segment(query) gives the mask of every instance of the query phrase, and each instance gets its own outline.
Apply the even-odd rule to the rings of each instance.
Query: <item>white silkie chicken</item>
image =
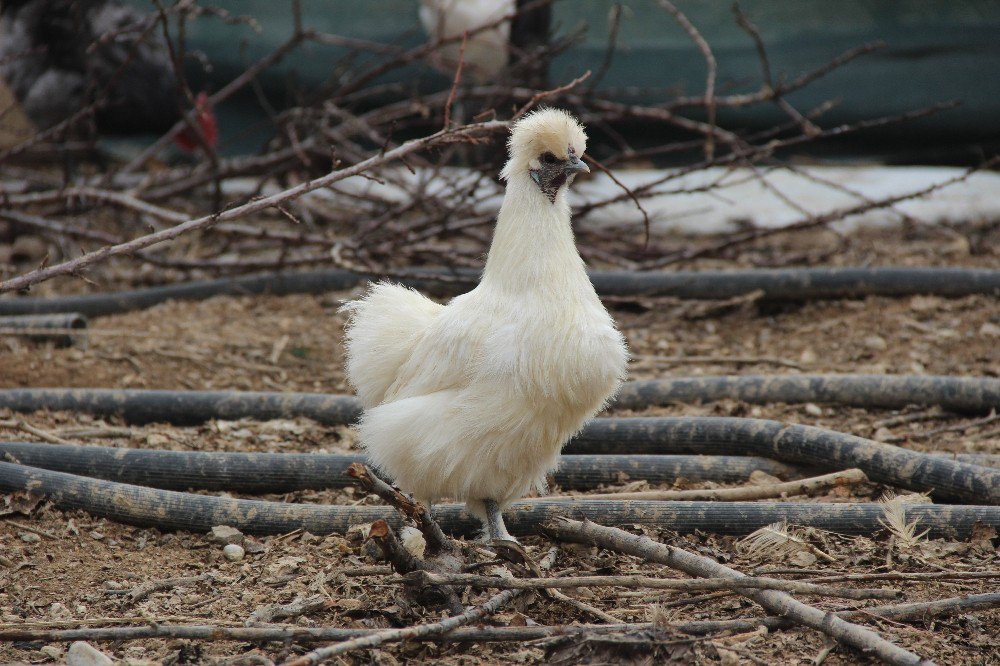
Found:
[[[462,58],[466,69],[477,82],[484,83],[493,79],[507,66],[511,25],[509,21],[500,21],[504,16],[513,15],[516,8],[516,0],[421,0],[419,15],[422,25],[431,40],[436,41],[444,38],[457,37],[487,25],[497,24],[468,36]],[[461,52],[461,39],[440,47],[435,55],[436,66],[451,75],[457,66]]]
[[[502,509],[534,488],[545,491],[545,474],[556,466],[561,447],[615,394],[624,377],[628,352],[623,338],[595,293],[573,239],[566,189],[578,172],[590,170],[581,160],[586,144],[585,130],[569,113],[546,108],[522,118],[513,127],[509,142],[510,157],[501,174],[508,184],[481,281],[477,287],[441,306],[409,288],[384,282],[372,286],[364,297],[343,306],[350,318],[346,328],[347,374],[366,410],[359,426],[360,441],[372,463],[420,500],[431,503],[445,497],[466,501],[468,510],[484,522],[490,539],[513,540],[502,521]]]

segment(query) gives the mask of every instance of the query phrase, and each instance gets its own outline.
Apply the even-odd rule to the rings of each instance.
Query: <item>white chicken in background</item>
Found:
[[[452,37],[459,37],[480,27],[495,23],[505,16],[512,15],[516,7],[516,0],[421,0],[419,15],[423,27],[432,41]],[[496,26],[468,36],[463,58],[465,70],[479,83],[485,83],[496,77],[508,64],[510,29],[510,21],[503,21]],[[461,39],[441,47],[435,52],[439,68],[449,73],[454,72],[458,64],[461,47]]]
[[[482,519],[492,540],[512,540],[502,520],[502,509],[534,488],[545,491],[545,474],[555,468],[561,447],[615,394],[624,377],[628,352],[623,338],[593,289],[573,236],[566,190],[577,172],[590,170],[581,160],[587,143],[583,127],[562,110],[545,109],[524,117],[514,125],[509,143],[509,159],[501,174],[508,183],[481,281],[475,289],[441,306],[409,288],[384,282],[372,286],[364,297],[343,306],[350,318],[346,328],[347,374],[366,410],[359,426],[360,441],[373,464],[422,501],[433,502],[444,497],[465,500],[469,512]]]

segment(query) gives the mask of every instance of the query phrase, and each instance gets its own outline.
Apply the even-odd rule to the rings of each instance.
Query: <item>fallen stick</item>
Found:
[[[620,529],[601,526],[587,521],[576,521],[564,518],[550,523],[542,529],[552,537],[560,540],[590,544],[639,557],[671,567],[696,576],[742,578],[742,574],[711,559],[654,541],[647,537],[634,535]],[[933,663],[886,640],[876,633],[864,627],[850,623],[835,615],[805,604],[780,591],[742,589],[740,593],[756,602],[766,609],[799,624],[821,631],[839,642],[876,657],[887,663],[900,666],[927,666]]]
[[[743,486],[734,488],[677,490],[660,490],[613,493],[602,493],[567,496],[548,496],[547,500],[572,502],[579,499],[669,501],[749,501],[787,496],[811,495],[826,491],[834,487],[860,484],[868,481],[867,476],[859,469],[854,468],[846,470],[799,480],[755,486]]]
[[[608,624],[616,624],[620,623],[620,619],[596,607],[581,600],[566,595],[558,590],[552,589],[548,589],[547,593],[551,599],[570,606],[580,611],[588,614]]]
[[[841,616],[862,617],[867,614],[871,614],[888,619],[899,621],[925,619],[975,611],[1000,608],[1000,592],[993,592],[921,602],[907,603],[856,610],[837,614]]]
[[[0,461],[0,491],[30,490],[48,497],[59,509],[82,509],[93,515],[135,525],[154,526],[162,530],[210,531],[214,525],[225,524],[251,535],[284,534],[300,528],[316,535],[347,532],[352,526],[384,519],[394,526],[400,523],[399,515],[390,507],[304,504],[238,499],[159,490],[51,471]],[[664,502],[581,500],[573,505],[575,515],[614,524],[639,524],[682,532],[700,530],[726,534],[744,534],[779,521],[848,534],[869,534],[881,528],[882,509],[876,503],[718,502]],[[977,523],[1000,527],[1000,506],[929,505],[908,506],[907,517],[918,520],[922,529],[930,529],[932,538],[967,539]],[[507,508],[508,527],[515,536],[536,533],[540,526],[566,513],[566,503],[542,499],[525,499]],[[435,505],[434,514],[439,523],[452,534],[473,534],[482,529],[480,521],[466,514],[462,505]]]
[[[894,580],[902,581],[923,580],[967,580],[1000,578],[1000,571],[975,571],[969,572],[936,571],[932,572],[895,572],[825,575],[806,578],[800,580],[817,583],[825,583],[851,581]]]
[[[257,609],[246,619],[245,626],[251,626],[272,623],[276,620],[296,618],[327,607],[328,600],[321,595],[316,595],[306,598],[298,598],[287,604],[268,604]]]
[[[868,599],[899,599],[902,595],[902,591],[890,589],[862,589],[842,588],[793,580],[758,577],[745,577],[735,580],[731,577],[689,579],[665,579],[636,575],[620,575],[547,578],[508,578],[471,574],[451,574],[415,571],[399,579],[410,584],[447,586],[470,586],[480,588],[512,589],[571,588],[608,586],[635,588],[668,589],[683,591],[700,591],[755,589],[767,589],[787,592],[844,598],[857,600]]]
[[[154,592],[181,587],[214,580],[214,573],[206,573],[194,576],[176,577],[154,580],[145,582],[138,585],[127,592],[129,601],[133,603],[144,599]]]
[[[369,493],[374,493],[402,514],[414,520],[423,534],[427,545],[427,555],[433,555],[440,552],[446,552],[455,550],[454,544],[444,533],[439,525],[424,506],[390,485],[374,474],[366,465],[359,463],[352,463],[348,468],[346,474],[354,479],[361,489]]]
[[[452,629],[466,625],[493,614],[519,596],[524,590],[505,590],[492,597],[484,603],[465,612],[438,622],[399,629],[391,629],[360,637],[315,650],[288,662],[283,666],[310,666],[321,662],[334,656],[356,650],[374,647],[384,643],[415,639],[442,634]],[[539,564],[540,568],[549,569],[555,562],[558,549],[552,548]]]
[[[17,430],[34,435],[47,442],[58,445],[68,445],[72,443],[50,432],[35,427],[22,420],[16,419],[11,420],[4,420],[0,421],[0,428],[8,428]]]
[[[0,641],[72,642],[77,640],[96,641],[120,641],[156,638],[172,638],[207,641],[283,642],[322,642],[334,640],[345,640],[372,635],[383,630],[334,627],[313,627],[285,626],[245,627],[214,625],[192,625],[148,624],[148,618],[137,617],[128,620],[143,626],[125,627],[88,627],[69,629],[54,629],[28,625],[37,623],[0,624]],[[618,623],[614,624],[542,625],[519,627],[462,627],[439,635],[425,636],[423,640],[437,640],[456,643],[527,641],[554,637],[603,633],[647,631],[653,628],[653,623]],[[1000,607],[1000,593],[987,593],[912,603],[879,606],[853,611],[842,611],[835,613],[840,618],[875,616],[901,621],[938,618]],[[695,621],[671,624],[670,628],[685,634],[702,635],[726,631],[747,632],[763,626],[773,630],[790,626],[790,622],[784,618],[772,616],[723,620]],[[88,620],[76,620],[83,625]]]

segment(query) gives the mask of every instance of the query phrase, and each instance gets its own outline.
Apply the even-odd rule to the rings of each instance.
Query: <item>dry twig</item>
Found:
[[[408,583],[456,586],[466,586],[501,589],[544,589],[549,588],[570,589],[584,587],[620,587],[676,590],[684,592],[722,590],[759,589],[778,590],[793,593],[854,599],[898,599],[902,594],[899,590],[885,589],[863,589],[841,588],[798,581],[759,577],[683,579],[666,579],[635,575],[582,576],[550,578],[506,578],[469,574],[440,574],[423,571],[416,571],[399,579]]]
[[[519,596],[524,590],[507,590],[492,597],[486,602],[463,613],[438,622],[399,629],[391,629],[350,640],[328,647],[315,650],[296,659],[286,662],[286,666],[308,666],[340,654],[344,654],[356,650],[370,648],[389,642],[418,639],[442,634],[453,629],[472,623],[493,614]],[[558,550],[554,548],[541,561],[540,568],[549,569],[554,564]]]
[[[663,501],[749,501],[787,496],[812,495],[827,491],[834,487],[855,485],[868,482],[867,476],[859,469],[855,468],[814,477],[785,482],[755,486],[751,485],[732,488],[676,490],[660,490],[629,492],[585,494],[571,496],[563,495],[554,495],[546,499],[553,501],[572,501],[580,499],[594,500],[599,499]]]
[[[619,529],[597,525],[588,521],[582,522],[565,519],[546,526],[545,531],[556,539],[592,544],[657,562],[699,576],[741,578],[742,574],[711,559],[653,541],[647,537],[639,537]],[[777,591],[756,591],[747,590],[740,592],[767,609],[793,621],[823,632],[841,643],[877,657],[887,663],[902,666],[927,665],[933,663],[882,638],[877,633],[795,600],[786,593]]]

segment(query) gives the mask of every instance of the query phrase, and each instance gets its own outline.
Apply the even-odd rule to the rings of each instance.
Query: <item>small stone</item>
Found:
[[[112,666],[114,662],[112,659],[86,642],[78,641],[71,645],[66,655],[66,662],[67,666]]]
[[[215,543],[225,544],[242,544],[244,540],[244,534],[237,529],[229,526],[221,525],[213,527],[208,538]]]
[[[67,618],[72,616],[72,614],[66,606],[59,602],[53,602],[49,608],[49,616],[56,618]]]
[[[233,562],[239,561],[243,559],[245,555],[245,549],[241,546],[237,544],[227,544],[223,549],[223,554],[226,559]]]
[[[799,359],[801,363],[806,364],[811,364],[815,363],[818,359],[817,355],[815,351],[808,348],[801,352]]]
[[[874,434],[874,440],[884,442],[893,437],[892,431],[884,427],[879,427]]]
[[[41,539],[39,535],[32,533],[28,532],[24,532],[20,534],[21,540],[26,543],[38,543]]]
[[[799,551],[789,559],[789,563],[795,566],[806,567],[811,566],[817,562],[817,558],[813,553],[806,551]]]
[[[405,549],[418,559],[423,559],[426,547],[426,541],[422,533],[416,528],[409,526],[405,526],[400,529],[399,534],[400,540]]]
[[[92,539],[100,541],[100,540],[104,539],[105,535],[101,532],[94,530],[95,531],[91,531],[89,535]]]
[[[58,660],[62,659],[64,652],[60,646],[52,644],[54,645],[46,645],[38,650],[52,660]]]
[[[265,552],[266,549],[263,543],[251,537],[245,537],[243,544],[242,544],[246,552],[250,554],[259,554]]]
[[[169,438],[163,434],[157,433],[152,433],[146,436],[146,442],[152,447],[161,447],[166,446],[169,442]]]
[[[985,322],[979,329],[979,334],[983,336],[994,337],[1000,337],[1000,325],[990,322]]]
[[[877,335],[866,336],[864,340],[864,345],[870,349],[876,351],[883,351],[887,349],[888,345],[885,339]]]
[[[909,306],[911,310],[919,312],[925,312],[938,309],[942,303],[942,298],[934,296],[917,295],[910,299]]]
[[[818,417],[823,415],[822,409],[817,405],[813,403],[808,403],[804,405],[804,409],[807,414]]]
[[[777,483],[780,483],[780,479],[761,470],[753,470],[750,475],[748,481],[753,485],[769,485]]]

